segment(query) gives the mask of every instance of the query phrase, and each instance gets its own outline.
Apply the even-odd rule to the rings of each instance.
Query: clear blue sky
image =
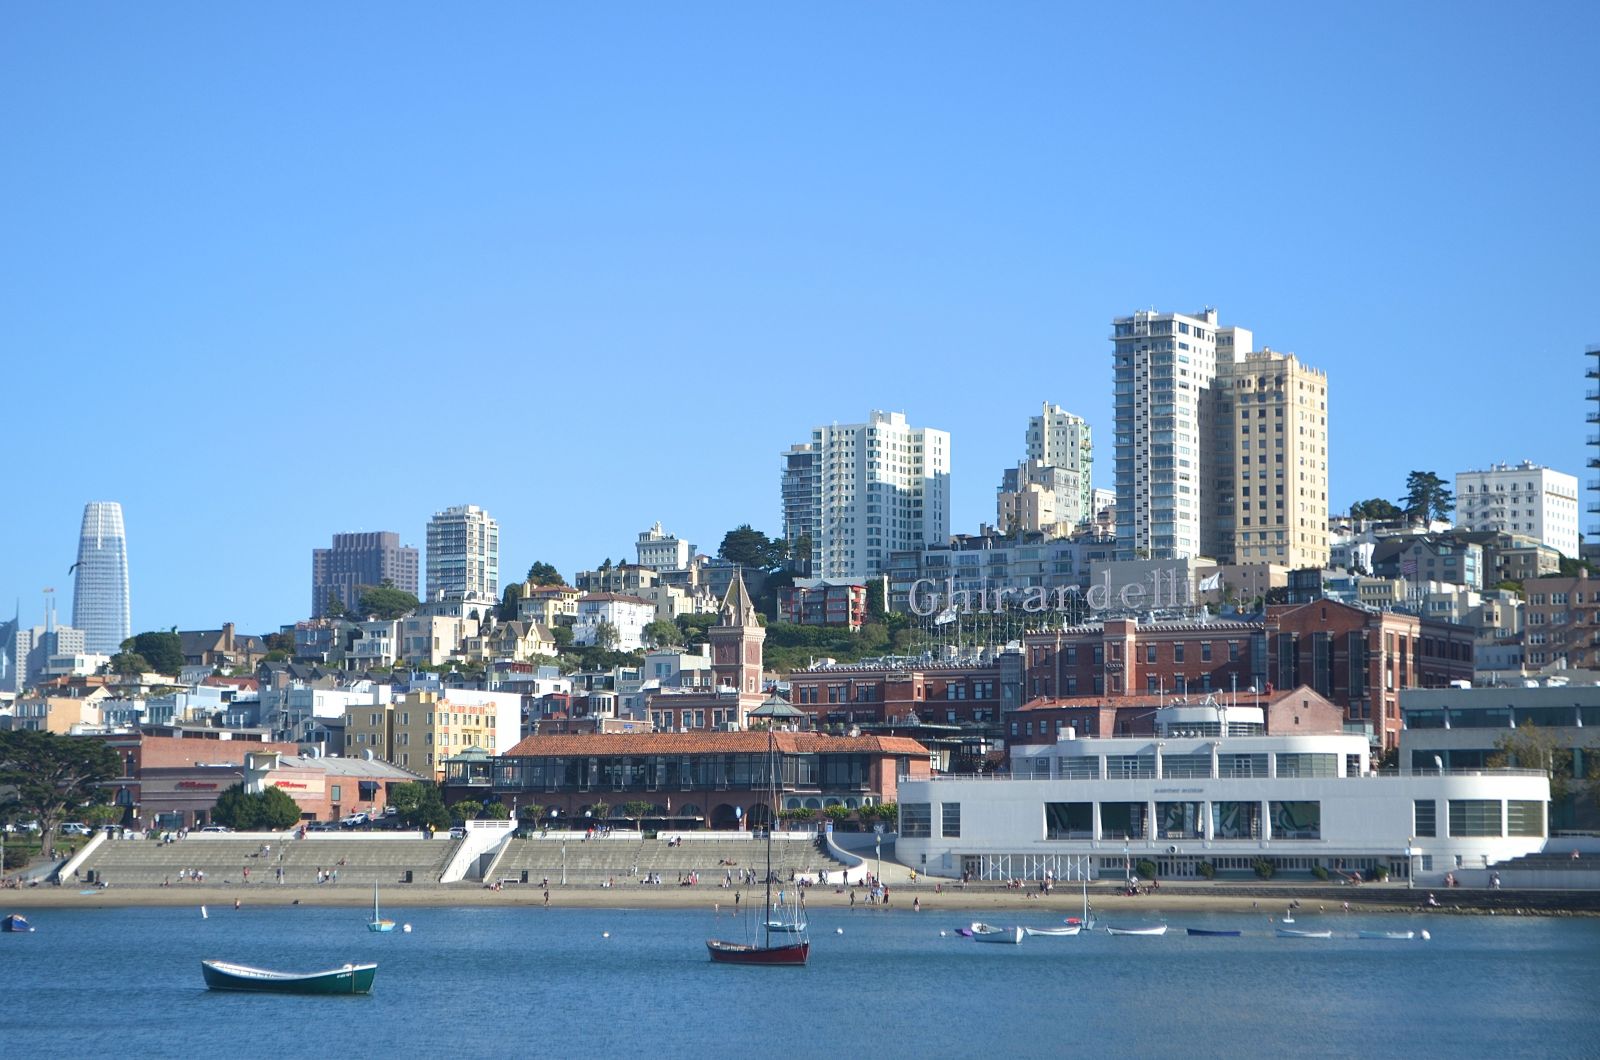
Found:
[[[878,407],[953,433],[955,531],[990,521],[1001,468],[1020,457],[1026,418],[1047,400],[1090,418],[1100,443],[1096,481],[1111,484],[1109,319],[1144,307],[1192,312],[1204,305],[1330,373],[1333,508],[1373,495],[1397,497],[1408,469],[1456,470],[1525,457],[1584,477],[1584,346],[1597,342],[1600,6],[1590,3],[1246,6],[1015,4],[10,4],[0,16],[0,359],[0,391],[11,422],[0,546],[0,612],[38,621],[40,588],[57,587],[66,616],[82,504],[119,499],[129,527],[134,627],[273,629],[309,610],[310,552],[339,531],[391,529],[420,547],[429,514],[454,503],[482,504],[501,521],[505,575],[543,558],[565,572],[631,555],[635,534],[657,520],[711,552],[734,524],[780,532],[779,453],[819,422],[858,422]]]

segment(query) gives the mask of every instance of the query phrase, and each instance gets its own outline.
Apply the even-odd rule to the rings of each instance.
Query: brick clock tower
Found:
[[[712,654],[712,667],[718,686],[737,689],[740,700],[741,725],[747,712],[763,702],[763,649],[765,630],[758,621],[756,612],[740,573],[736,574],[721,605],[718,622],[706,630]]]

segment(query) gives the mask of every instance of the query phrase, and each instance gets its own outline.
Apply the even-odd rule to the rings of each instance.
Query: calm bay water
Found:
[[[1261,916],[1184,914],[1161,938],[1028,938],[1020,947],[978,945],[952,932],[972,914],[857,909],[812,911],[813,962],[806,969],[754,969],[710,965],[702,941],[709,935],[743,937],[733,918],[695,911],[385,908],[412,933],[369,934],[357,909],[223,907],[202,920],[197,909],[36,910],[33,935],[0,935],[5,1001],[0,1007],[0,1042],[8,1055],[372,1057],[377,1056],[850,1056],[891,1050],[893,1056],[1049,1056],[1108,1051],[1120,1056],[1297,1055],[1312,1051],[1348,1056],[1600,1056],[1600,920],[1303,915],[1301,928],[1431,930],[1432,941],[1278,940]],[[313,970],[366,959],[380,962],[374,995],[362,998],[302,998],[213,993],[203,989],[198,961],[212,957],[292,970]],[[1246,930],[1243,938],[1188,938],[1187,925]]]

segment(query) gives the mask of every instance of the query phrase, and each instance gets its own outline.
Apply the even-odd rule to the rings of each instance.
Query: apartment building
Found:
[[[949,536],[951,441],[947,431],[911,426],[904,415],[873,410],[867,423],[823,426],[813,429],[811,441],[810,500],[802,505],[796,492],[802,476],[787,463],[794,450],[787,454],[784,479],[786,536],[804,526],[811,527],[813,574],[831,580],[861,579],[882,571],[891,552],[941,542]]]
[[[1114,450],[1118,558],[1192,558],[1204,554],[1202,527],[1216,474],[1212,461],[1210,392],[1216,371],[1220,335],[1228,351],[1250,349],[1251,333],[1239,328],[1219,329],[1217,311],[1208,307],[1197,315],[1143,311],[1113,320],[1114,402]]]
[[[496,601],[500,594],[499,571],[499,524],[484,510],[475,505],[452,506],[436,513],[426,527],[426,598],[431,600],[443,593],[475,593]]]
[[[1329,561],[1328,504],[1328,418],[1326,373],[1306,365],[1293,355],[1264,350],[1238,352],[1233,360],[1219,354],[1213,388],[1216,398],[1213,437],[1216,471],[1209,531],[1201,536],[1206,554],[1237,563],[1272,563],[1291,568],[1325,568]]]
[[[1461,471],[1455,475],[1456,521],[1462,529],[1504,531],[1530,536],[1557,550],[1562,556],[1578,557],[1579,520],[1577,477],[1524,461],[1518,464],[1496,463],[1486,470]]]
[[[1576,669],[1600,669],[1600,580],[1589,578],[1587,569],[1580,569],[1576,577],[1548,577],[1529,580],[1523,584],[1526,597],[1524,635],[1526,665],[1536,670],[1553,665]]]
[[[425,776],[443,776],[443,759],[476,746],[494,756],[521,738],[520,696],[500,694],[467,693],[456,699],[450,697],[436,691],[412,691],[387,703],[348,706],[345,715],[345,757],[361,757],[364,752]]]
[[[323,618],[330,613],[330,600],[337,600],[343,611],[357,608],[361,588],[381,586],[387,581],[395,588],[414,595],[418,594],[419,553],[415,547],[401,545],[397,532],[338,533],[333,535],[330,548],[312,550],[312,619]]]

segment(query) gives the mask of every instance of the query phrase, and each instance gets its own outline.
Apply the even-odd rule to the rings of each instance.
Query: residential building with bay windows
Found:
[[[1278,875],[1305,878],[1319,867],[1335,877],[1379,871],[1437,886],[1449,872],[1467,886],[1487,886],[1494,865],[1544,849],[1550,784],[1542,771],[1521,769],[1378,774],[1372,768],[1367,739],[1359,734],[1271,735],[1261,707],[1173,706],[1157,710],[1154,736],[1073,739],[1011,748],[1011,773],[1006,778],[945,776],[903,781],[899,786],[898,860],[933,876],[991,879],[1124,878],[1141,859],[1154,863],[1161,878],[1253,876],[1262,862]]]

